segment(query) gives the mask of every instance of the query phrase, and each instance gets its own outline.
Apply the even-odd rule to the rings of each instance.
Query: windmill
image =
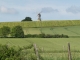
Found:
[[[42,30],[42,24],[41,17],[41,13],[42,12],[38,13],[38,18],[40,29],[41,33],[43,33]]]
[[[41,13],[38,13],[38,20],[41,21]]]

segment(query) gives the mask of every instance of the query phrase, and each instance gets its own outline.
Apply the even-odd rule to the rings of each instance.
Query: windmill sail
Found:
[[[38,16],[38,20],[41,21],[41,14],[39,12]]]

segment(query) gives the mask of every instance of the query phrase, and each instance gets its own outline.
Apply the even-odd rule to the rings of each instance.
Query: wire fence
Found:
[[[51,51],[47,51],[42,48],[41,51],[38,47],[38,51],[41,56],[42,56],[43,60],[80,60],[80,51],[71,50],[70,45],[70,43],[68,43],[66,51],[65,49],[60,51],[59,50]]]

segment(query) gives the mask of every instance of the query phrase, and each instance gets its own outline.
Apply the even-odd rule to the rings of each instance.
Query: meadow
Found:
[[[11,28],[18,25],[22,26],[25,34],[38,34],[42,33],[49,34],[63,34],[67,35],[71,37],[79,37],[80,35],[80,20],[60,20],[62,21],[58,20],[57,21],[53,20],[55,21],[40,21],[42,22],[38,21],[36,21],[28,22],[30,21],[26,22],[0,22],[0,27],[7,26]]]
[[[18,47],[16,46],[24,47],[22,46],[27,46],[32,43],[38,44],[37,45],[40,49],[44,49],[46,51],[52,51],[55,52],[53,51],[58,50],[59,51],[64,49],[67,50],[67,46],[68,42],[71,43],[71,50],[75,50],[74,49],[78,51],[80,50],[80,45],[79,47],[80,42],[80,38],[0,38],[0,44],[7,44],[11,46],[15,46]]]
[[[71,48],[72,56],[76,58],[75,59],[80,57],[80,45],[79,47],[80,42],[80,38],[0,38],[0,44],[6,44],[10,46],[21,47],[25,46],[29,46],[30,44],[34,44],[34,42],[37,46],[42,57],[46,60],[52,60],[52,59],[56,60],[56,59],[58,60],[63,59],[63,60],[65,59],[68,60],[65,58],[69,58],[66,56],[68,56],[67,52],[68,54],[68,41],[71,45]],[[56,58],[58,58],[60,59],[58,59]]]
[[[0,27],[7,26],[9,26],[11,28],[14,26],[20,25],[20,27],[21,25],[24,31],[25,35],[28,34],[40,34],[42,33],[55,35],[53,34],[62,34],[67,35],[70,37],[68,38],[0,38],[0,44],[4,44],[2,45],[6,44],[10,46],[15,46],[16,48],[20,47],[29,46],[30,44],[34,44],[35,43],[37,45],[39,52],[44,59],[45,60],[68,60],[68,52],[67,54],[68,50],[68,43],[72,44],[71,45],[71,49],[73,60],[80,60],[80,45],[79,47],[80,41],[80,20],[64,20],[66,21],[62,20],[64,21],[47,21],[37,22],[39,21],[35,22],[37,21],[29,22],[2,22],[0,23]]]
[[[32,27],[30,28],[34,27],[32,28],[37,27],[35,28],[40,27],[57,27],[70,26],[75,26],[80,25],[80,20],[55,20],[51,21],[33,21],[21,22],[0,22],[0,27],[7,26],[12,28],[13,27],[19,25],[23,27],[24,28],[30,27],[28,28]]]
[[[63,34],[67,35],[72,38],[79,38],[80,36],[80,26],[68,26],[64,27],[50,27],[38,28],[24,28],[25,35],[26,34],[38,34],[42,33],[54,35],[55,34]]]

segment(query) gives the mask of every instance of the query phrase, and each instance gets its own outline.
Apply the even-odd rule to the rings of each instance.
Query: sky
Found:
[[[41,12],[41,18],[43,21],[48,20],[79,20],[80,18],[80,0],[0,0],[0,22],[8,22],[21,21],[21,20],[26,18],[24,17],[31,17],[33,21],[37,21],[38,16],[36,15]]]

